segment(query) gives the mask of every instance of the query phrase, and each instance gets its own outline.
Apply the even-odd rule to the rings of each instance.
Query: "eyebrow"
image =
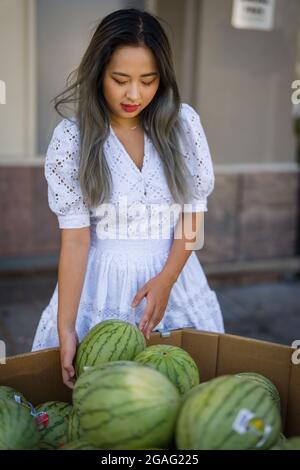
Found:
[[[153,75],[157,76],[159,74],[156,72],[152,72],[150,73],[142,74],[141,77],[142,77],[155,76]],[[126,77],[130,77],[130,75],[120,72],[112,72],[113,75],[117,75]]]

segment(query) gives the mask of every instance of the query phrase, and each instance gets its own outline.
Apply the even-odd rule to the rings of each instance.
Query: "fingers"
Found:
[[[74,388],[75,378],[75,370],[73,366],[73,361],[74,355],[72,351],[62,351],[61,356],[62,376],[64,384],[70,388]]]
[[[63,382],[68,388],[73,389],[74,387],[75,381],[70,375],[67,371],[63,370],[62,373]]]
[[[68,374],[70,378],[73,378],[75,375],[75,371],[73,366],[71,365],[68,366],[64,365],[64,369]]]
[[[150,314],[149,316],[147,315],[146,317],[145,313],[141,320],[139,325],[139,329],[142,331],[149,320],[150,318]]]
[[[159,323],[161,318],[157,311],[155,310],[153,314],[153,308],[152,310],[148,310],[147,309],[143,317],[140,322],[139,327],[142,332],[144,329],[144,335],[148,340],[150,339],[150,335],[154,327]]]
[[[143,316],[141,320],[140,319],[139,328],[142,332],[145,326],[150,320],[153,314],[154,310],[154,305],[148,304],[145,311]]]
[[[73,366],[73,362],[76,352],[78,341],[78,337],[77,332],[73,332],[70,334],[66,334],[60,338],[60,356],[62,375],[63,382],[66,386],[70,388],[74,388],[75,378],[75,370]]]
[[[150,339],[150,335],[153,329],[159,323],[159,319],[155,316],[153,316],[148,323],[145,330],[145,335],[147,339]]]
[[[63,366],[62,369],[62,375],[63,381],[65,385],[72,389],[74,388],[75,378],[75,372],[73,366]]]
[[[135,296],[131,304],[132,307],[136,307],[145,295],[146,295],[147,291],[147,285],[145,285]]]

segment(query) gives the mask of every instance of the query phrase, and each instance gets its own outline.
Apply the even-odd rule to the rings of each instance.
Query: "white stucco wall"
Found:
[[[109,13],[120,8],[125,8],[129,3],[124,0],[50,0],[38,0],[37,5],[37,76],[38,88],[37,95],[38,109],[38,149],[40,153],[44,153],[55,121],[58,119],[50,101],[53,97],[63,90],[67,76],[73,69],[77,68],[84,52],[88,45],[93,30],[98,22]]]

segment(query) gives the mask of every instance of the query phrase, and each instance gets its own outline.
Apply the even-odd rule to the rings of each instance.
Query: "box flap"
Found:
[[[275,384],[279,391],[281,398],[281,403],[283,426],[285,425],[286,418],[291,364],[290,361],[292,351],[290,347],[273,343],[236,336],[225,334],[227,335],[220,335],[219,344],[217,370],[217,375],[231,374],[241,372],[254,372],[259,373],[267,377]]]
[[[13,387],[20,392],[35,406],[46,401],[53,400],[57,400],[71,402],[71,390],[63,384],[61,374],[59,350],[55,348],[7,358],[6,364],[0,365],[0,384]]]
[[[163,333],[158,332],[152,333],[149,340],[146,341],[146,345],[149,346],[159,344],[166,344],[181,347],[182,341],[182,330],[180,329],[178,330],[173,330],[162,332]]]
[[[203,333],[199,331],[191,329],[187,329],[183,331],[182,342],[182,348],[186,350],[193,358],[197,364],[200,376],[200,383],[214,378],[216,374],[217,359],[219,335],[215,333]]]
[[[287,420],[286,427],[285,431],[287,436],[300,436],[300,364],[291,364],[291,371],[289,387],[289,391],[287,413]]]

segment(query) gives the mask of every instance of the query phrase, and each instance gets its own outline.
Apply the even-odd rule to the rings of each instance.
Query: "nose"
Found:
[[[134,102],[138,102],[138,101],[140,97],[140,93],[138,85],[132,84],[129,87],[128,91],[127,89],[126,97],[130,100]]]

